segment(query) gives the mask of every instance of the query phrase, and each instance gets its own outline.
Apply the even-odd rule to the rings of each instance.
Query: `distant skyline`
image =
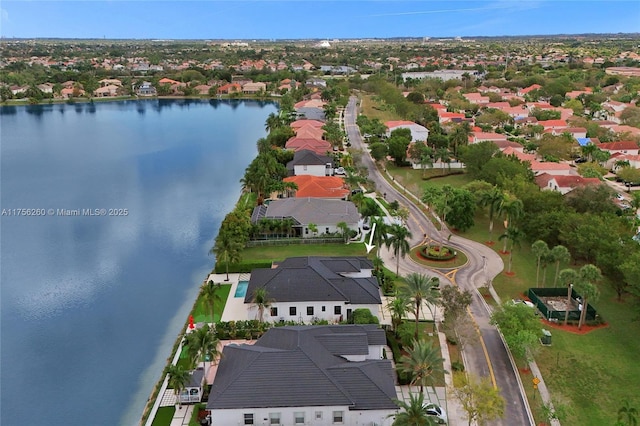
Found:
[[[211,0],[189,1],[125,1],[121,0],[71,1],[45,1],[3,0],[0,4],[0,36],[8,38],[91,38],[124,39],[299,39],[307,38],[324,39],[412,37],[502,36],[601,33],[640,33],[640,0],[569,0],[419,1],[328,1],[321,0],[257,1],[221,1]]]

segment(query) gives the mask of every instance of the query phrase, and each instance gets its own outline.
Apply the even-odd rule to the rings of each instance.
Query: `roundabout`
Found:
[[[468,258],[464,252],[446,245],[428,244],[424,244],[411,249],[410,254],[411,259],[417,263],[432,268],[440,268],[447,269],[459,267],[464,265],[468,262]]]

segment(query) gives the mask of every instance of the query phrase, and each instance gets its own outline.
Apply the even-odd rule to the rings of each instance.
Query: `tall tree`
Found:
[[[574,269],[567,268],[560,271],[559,274],[559,279],[561,283],[567,287],[568,294],[567,295],[567,302],[566,306],[565,311],[564,325],[567,326],[568,320],[569,308],[571,304],[572,292],[573,285],[578,275]]]
[[[511,247],[509,251],[508,273],[510,274],[512,271],[512,266],[513,252],[515,248],[520,246],[520,243],[524,236],[520,230],[514,226],[510,226],[506,229],[504,234],[499,237],[505,240],[505,249],[506,247],[506,241],[511,241]]]
[[[493,236],[494,220],[495,216],[500,210],[502,205],[505,200],[505,193],[501,189],[494,185],[490,190],[482,192],[480,196],[480,202],[482,206],[488,207],[489,221],[489,242],[493,244]]]
[[[389,235],[386,244],[387,247],[391,247],[396,258],[396,276],[399,276],[399,264],[400,256],[404,258],[411,248],[408,241],[412,236],[411,232],[408,229],[401,225],[394,223],[388,228]]]
[[[340,233],[343,238],[343,241],[346,243],[348,241],[350,229],[347,224],[347,223],[343,221],[336,223],[336,226],[339,230]]]
[[[400,358],[399,365],[399,371],[410,374],[412,378],[411,385],[419,385],[420,389],[420,393],[423,393],[424,386],[433,386],[434,376],[440,373],[446,373],[443,367],[443,359],[439,348],[433,346],[430,341],[418,340],[412,341],[412,348],[407,351],[408,353]]]
[[[600,293],[596,283],[602,280],[601,270],[592,264],[586,264],[579,269],[576,285],[575,283],[576,291],[582,296],[582,307],[578,328],[580,330],[585,321],[589,301],[596,301],[598,298]]]
[[[516,220],[523,214],[524,210],[524,206],[522,201],[514,196],[509,195],[505,197],[505,198],[500,207],[500,212],[505,215],[505,228],[508,228],[514,225]],[[507,250],[507,239],[505,239],[503,251],[505,254]]]
[[[571,259],[571,255],[569,251],[565,246],[561,245],[555,245],[551,250],[550,255],[552,259],[556,264],[556,267],[553,286],[556,287],[557,282],[560,270],[560,263],[568,263]]]
[[[549,248],[546,242],[541,240],[537,240],[532,244],[531,249],[532,253],[536,256],[537,265],[536,270],[536,287],[539,287],[539,272],[541,263],[543,257],[547,257],[550,252]]]
[[[538,343],[541,332],[540,322],[534,310],[523,304],[516,304],[510,301],[505,303],[493,312],[491,316],[491,324],[496,325],[500,330],[509,348],[515,356],[521,358],[526,364],[532,356],[531,352]]]
[[[202,295],[204,300],[209,306],[210,313],[211,319],[211,323],[215,323],[215,315],[214,317],[215,310],[215,306],[217,302],[221,302],[222,300],[219,294],[221,286],[219,283],[214,283],[211,279],[202,285],[201,290]]]
[[[406,286],[401,288],[401,292],[408,298],[413,306],[413,311],[415,318],[415,327],[414,338],[418,340],[419,322],[419,318],[422,305],[426,302],[430,306],[438,305],[440,297],[438,292],[439,280],[437,277],[429,277],[423,274],[413,273],[406,276]]]
[[[229,281],[229,263],[240,263],[242,246],[229,232],[219,232],[214,245],[209,252],[211,254],[215,254],[216,258],[216,262],[220,261],[224,263],[226,267],[226,277],[225,281]]]

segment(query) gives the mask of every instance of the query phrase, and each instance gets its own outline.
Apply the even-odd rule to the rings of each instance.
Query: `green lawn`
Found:
[[[402,118],[396,114],[394,110],[389,109],[386,105],[376,100],[374,96],[370,95],[364,95],[361,99],[361,103],[362,113],[370,119],[378,118],[383,123],[387,121],[395,120],[399,120]]]
[[[175,406],[169,406],[167,407],[160,407],[157,412],[155,417],[152,423],[152,426],[169,426],[175,412]]]
[[[289,257],[304,256],[367,256],[365,247],[363,243],[352,243],[350,244],[306,244],[296,245],[255,247],[245,248],[242,254],[242,258],[244,262],[248,262],[266,260],[280,261]]]
[[[552,329],[552,347],[541,347],[535,358],[551,393],[554,404],[558,405],[564,416],[562,424],[596,426],[614,424],[623,400],[628,399],[632,406],[640,410],[640,394],[637,390],[640,382],[640,364],[637,359],[640,352],[640,321],[632,322],[633,312],[628,303],[617,302],[614,292],[606,281],[599,285],[601,296],[593,305],[607,322],[608,327],[580,335]],[[536,260],[530,251],[530,242],[523,242],[521,247],[515,249],[512,266],[513,276],[507,275],[508,255],[500,254],[503,244],[497,239],[504,231],[502,224],[498,220],[494,224],[493,239],[496,243],[491,247],[503,257],[506,269],[493,280],[494,288],[503,300],[522,297],[528,288],[536,286]],[[419,188],[421,183],[463,185],[469,181],[465,174],[423,181],[420,176],[421,172],[407,169],[395,170],[389,166],[389,171],[395,174],[397,180]],[[476,225],[460,236],[483,243],[488,240],[488,219],[485,211],[479,211],[476,215]],[[530,375],[523,374],[523,381],[535,416],[538,421],[543,420],[539,393],[534,401]],[[552,287],[556,265],[550,265],[547,269],[546,287]],[[560,265],[563,269],[569,265]]]
[[[215,302],[214,311],[214,321],[211,321],[210,306],[199,296],[194,306],[193,314],[195,323],[202,322],[219,322],[232,286],[229,284],[222,284],[218,292],[220,300]]]

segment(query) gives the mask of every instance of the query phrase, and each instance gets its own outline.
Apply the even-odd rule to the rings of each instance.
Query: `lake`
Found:
[[[172,346],[188,316],[200,285],[215,261],[208,253],[222,220],[240,196],[240,179],[256,152],[256,140],[266,135],[264,124],[269,113],[277,111],[276,104],[254,101],[227,101],[150,100],[101,103],[84,103],[0,108],[1,174],[1,296],[1,421],[3,425],[137,425],[153,386],[159,380]]]

